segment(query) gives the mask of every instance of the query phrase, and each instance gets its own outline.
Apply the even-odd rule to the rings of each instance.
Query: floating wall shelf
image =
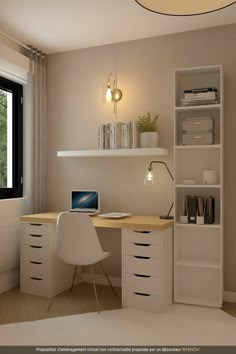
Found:
[[[168,150],[163,148],[139,148],[135,149],[130,149],[98,150],[90,150],[58,151],[56,156],[61,157],[122,157],[143,156],[151,156],[164,155],[168,155]]]

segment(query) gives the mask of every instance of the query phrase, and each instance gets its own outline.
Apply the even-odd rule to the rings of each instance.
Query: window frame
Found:
[[[12,109],[12,184],[12,188],[0,188],[0,199],[4,199],[19,198],[23,197],[23,85],[20,84],[0,76],[0,89],[7,91],[13,92]]]

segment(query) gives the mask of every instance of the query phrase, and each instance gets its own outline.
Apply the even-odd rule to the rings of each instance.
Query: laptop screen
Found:
[[[90,209],[99,210],[99,191],[84,191],[80,190],[82,191],[72,191],[71,194],[71,209]]]

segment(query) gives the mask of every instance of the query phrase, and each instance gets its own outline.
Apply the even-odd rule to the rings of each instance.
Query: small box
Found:
[[[213,133],[211,132],[200,132],[196,133],[196,132],[194,133],[183,133],[183,145],[207,145],[212,144],[214,143],[213,138]]]
[[[183,119],[182,123],[182,127],[183,131],[188,132],[208,132],[213,130],[213,119],[209,117],[200,117],[198,118],[187,118]]]

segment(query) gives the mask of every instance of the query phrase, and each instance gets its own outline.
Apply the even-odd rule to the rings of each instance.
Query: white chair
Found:
[[[59,214],[57,221],[56,236],[56,252],[59,258],[61,258],[64,262],[75,266],[71,289],[72,292],[74,284],[78,265],[79,266],[89,266],[96,300],[98,313],[100,313],[100,309],[94,276],[92,267],[95,263],[99,264],[114,294],[117,295],[112,285],[110,280],[103,267],[101,261],[110,256],[110,252],[103,252],[98,237],[96,230],[89,215],[81,213],[63,212]],[[47,309],[49,311],[53,301],[58,293],[56,293],[51,299]]]

